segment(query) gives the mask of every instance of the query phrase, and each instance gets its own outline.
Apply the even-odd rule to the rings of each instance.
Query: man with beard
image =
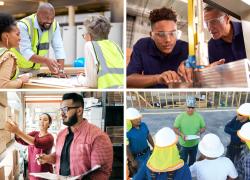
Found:
[[[240,22],[235,22],[230,19],[229,15],[214,7],[208,5],[204,9],[204,20],[207,27],[212,37],[208,42],[208,46],[209,62],[213,64],[211,65],[216,65],[220,64],[227,63],[246,58],[246,54],[243,35],[242,27]]]
[[[109,179],[112,170],[113,156],[113,149],[112,144],[107,134],[100,129],[94,125],[90,124],[87,120],[82,118],[84,105],[83,98],[81,95],[74,93],[63,94],[63,100],[61,109],[61,113],[64,125],[69,127],[59,132],[57,137],[56,146],[56,152],[52,154],[48,155],[43,154],[39,155],[37,159],[39,163],[43,164],[45,163],[56,164],[56,173],[60,175],[67,176],[76,176],[82,174],[87,171],[93,168],[97,165],[101,165],[101,168],[91,173],[91,179],[100,179],[105,180]]]
[[[18,26],[20,30],[20,35],[21,39],[20,41],[19,48],[13,49],[12,50],[15,54],[17,58],[17,63],[19,67],[21,73],[32,72],[37,73],[40,68],[41,64],[46,65],[52,73],[57,74],[63,74],[65,54],[64,50],[58,22],[54,19],[55,15],[55,11],[53,6],[49,3],[42,3],[38,8],[36,13],[22,19],[18,22]],[[54,51],[55,56],[56,60],[44,56],[47,56],[50,45],[51,45]]]
[[[130,63],[128,64],[127,71],[127,83],[128,87],[139,88],[167,88],[170,83],[181,82],[181,75],[185,80],[187,82],[192,82],[191,78],[190,68],[186,68],[183,66],[184,62],[188,57],[188,43],[178,39],[177,20],[177,16],[176,12],[171,9],[163,7],[163,8],[151,10],[149,18],[151,23],[151,28],[150,37],[142,38],[134,45]]]

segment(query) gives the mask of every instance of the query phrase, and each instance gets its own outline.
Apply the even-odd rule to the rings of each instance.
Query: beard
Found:
[[[69,118],[68,117],[68,121],[66,123],[63,119],[63,124],[67,126],[72,126],[76,124],[77,122],[77,117],[76,113],[73,115]]]
[[[44,31],[45,30],[49,30],[52,24],[44,23],[42,24],[40,24],[41,29]]]

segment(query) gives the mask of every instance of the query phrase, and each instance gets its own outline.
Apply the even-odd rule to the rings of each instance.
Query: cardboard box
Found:
[[[19,155],[18,150],[13,150],[12,155],[13,153],[13,176],[18,176],[19,174]]]
[[[6,143],[4,138],[6,138],[0,134],[0,155],[6,148]]]
[[[4,166],[4,168],[5,180],[15,180],[13,178],[13,174],[12,167],[10,166]]]
[[[5,145],[9,143],[11,140],[11,133],[5,130],[0,130],[0,136],[4,139],[2,140],[5,144]]]
[[[7,119],[7,108],[4,106],[0,105],[0,118],[1,116],[0,121],[0,129],[4,129],[5,122]]]
[[[0,104],[3,106],[7,107],[8,105],[7,92],[0,92]]]
[[[5,167],[0,167],[0,179],[2,179],[0,180],[5,179],[4,168]]]

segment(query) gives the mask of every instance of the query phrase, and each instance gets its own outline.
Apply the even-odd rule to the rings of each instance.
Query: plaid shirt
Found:
[[[236,162],[236,168],[238,172],[239,176],[239,179],[250,180],[250,151],[248,147],[246,145],[243,150],[241,152],[239,159],[240,160]]]
[[[87,120],[83,120],[73,131],[74,135],[74,139],[73,140],[70,147],[70,168],[71,176],[76,176],[82,174],[90,169],[96,165],[100,165],[101,169],[93,173],[90,179],[99,179],[104,180],[108,179],[110,175],[112,170],[113,156],[113,148],[110,139],[107,134],[103,132],[97,127],[87,122]],[[59,133],[57,138],[56,147],[56,171],[59,175],[60,167],[60,158],[65,139],[68,133],[68,129],[66,128]]]

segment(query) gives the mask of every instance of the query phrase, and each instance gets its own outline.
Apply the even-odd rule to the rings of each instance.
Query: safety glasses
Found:
[[[152,36],[159,38],[159,39],[168,37],[171,38],[177,38],[180,32],[177,30],[173,30],[175,31],[167,31],[153,32],[155,31],[151,32]]]
[[[211,19],[207,21],[206,20],[204,24],[205,28],[208,28],[210,26],[218,25],[223,23],[225,15],[223,15],[217,18]]]

